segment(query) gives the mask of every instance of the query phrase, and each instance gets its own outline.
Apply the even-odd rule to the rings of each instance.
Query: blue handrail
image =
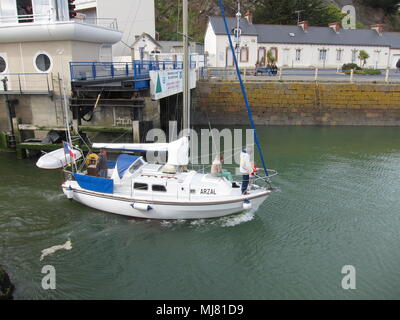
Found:
[[[243,82],[241,76],[233,45],[228,26],[226,19],[223,5],[222,0],[219,0],[219,5],[221,12],[222,17],[224,22],[226,33],[227,34],[234,61],[235,66],[239,81],[242,93],[245,103],[250,123],[251,126],[254,132],[254,139],[260,155],[264,170],[267,177],[268,173],[267,167],[258,138],[256,131],[255,125],[253,120],[247,96]]]

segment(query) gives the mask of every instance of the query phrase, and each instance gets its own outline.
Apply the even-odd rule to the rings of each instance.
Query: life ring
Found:
[[[87,154],[86,161],[86,165],[97,164],[99,157],[97,154],[93,153],[92,153],[88,155]]]

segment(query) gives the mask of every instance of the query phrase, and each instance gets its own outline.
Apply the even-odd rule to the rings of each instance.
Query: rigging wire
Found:
[[[219,6],[221,11],[221,15],[223,19],[226,32],[229,41],[230,49],[231,49],[235,66],[241,89],[248,115],[250,124],[254,132],[254,140],[258,150],[263,166],[266,176],[268,176],[268,171],[267,167],[257,135],[255,126],[249,104],[247,96],[240,72],[237,59],[230,34],[228,25],[226,20],[225,11],[223,5],[222,0],[219,0]]]

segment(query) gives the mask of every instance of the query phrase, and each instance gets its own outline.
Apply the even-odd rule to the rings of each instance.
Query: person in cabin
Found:
[[[215,176],[220,176],[220,175],[222,172],[222,168],[221,155],[219,154],[217,154],[212,164],[211,169],[211,174]]]
[[[240,173],[242,173],[243,177],[242,185],[241,188],[242,194],[248,194],[247,190],[249,183],[249,177],[253,170],[251,162],[251,158],[250,156],[253,149],[250,145],[243,149],[240,155]]]
[[[103,178],[107,178],[108,166],[107,153],[105,149],[101,149],[100,153],[97,155],[99,156],[98,163],[98,168],[99,176]]]

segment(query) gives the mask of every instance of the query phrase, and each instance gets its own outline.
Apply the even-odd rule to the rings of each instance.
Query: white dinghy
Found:
[[[79,159],[82,157],[82,153],[74,148],[72,151],[74,155],[73,158],[70,154],[66,154],[64,148],[61,148],[45,154],[38,159],[36,166],[42,169],[52,170],[61,169]]]

